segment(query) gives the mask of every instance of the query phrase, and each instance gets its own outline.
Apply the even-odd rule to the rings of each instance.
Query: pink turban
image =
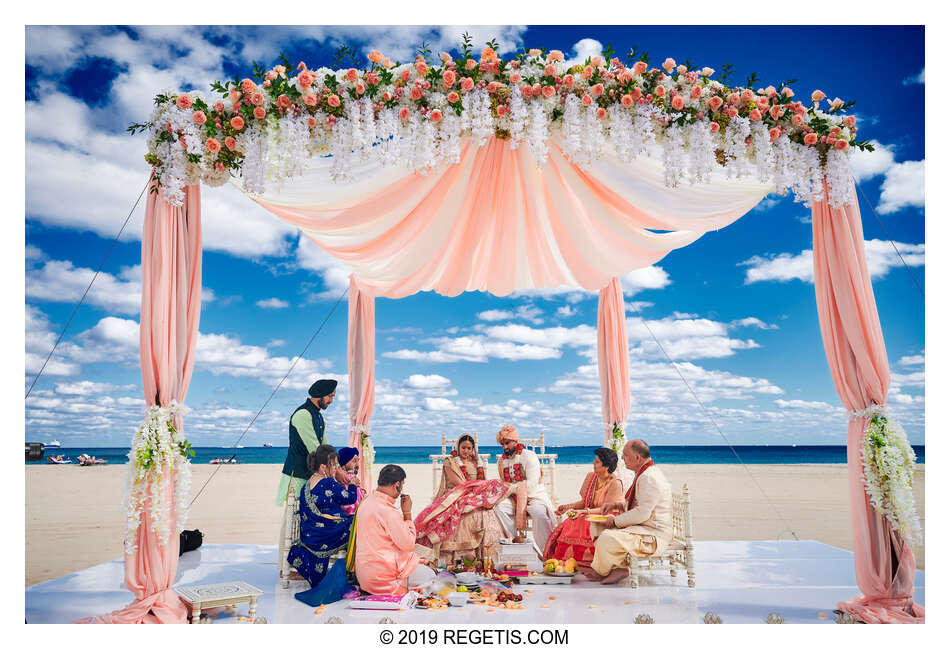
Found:
[[[496,438],[498,443],[502,444],[504,440],[512,440],[517,442],[519,439],[519,435],[515,427],[510,424],[506,424],[497,434]]]

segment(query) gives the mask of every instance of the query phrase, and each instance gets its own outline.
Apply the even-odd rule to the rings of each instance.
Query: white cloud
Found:
[[[834,406],[828,403],[819,401],[789,400],[776,399],[775,402],[778,407],[784,409],[803,410],[826,413],[836,412],[844,410],[839,406]]]
[[[424,400],[424,407],[426,410],[437,411],[450,411],[457,410],[458,406],[448,399],[436,397],[426,397]]]
[[[274,297],[271,298],[258,300],[255,305],[263,309],[281,309],[286,308],[290,305],[287,301]]]
[[[565,305],[560,307],[556,310],[556,316],[559,318],[564,318],[571,317],[577,314],[578,310],[576,308],[569,305]]]
[[[632,313],[639,313],[643,310],[650,307],[654,306],[654,302],[642,301],[635,301],[631,302],[625,302],[625,311]]]
[[[885,174],[895,163],[893,146],[883,144],[873,139],[868,142],[874,147],[874,151],[854,150],[850,160],[850,165],[855,181],[859,183],[879,175]]]
[[[898,361],[899,364],[904,366],[921,365],[925,363],[925,356],[922,352],[921,354],[917,354],[903,357]]]
[[[746,318],[735,320],[729,323],[729,328],[740,327],[752,327],[765,330],[771,330],[778,329],[778,325],[766,323],[758,318],[754,317],[746,317]]]
[[[504,320],[521,319],[526,320],[535,324],[542,324],[544,320],[540,317],[544,314],[540,309],[530,304],[526,304],[518,307],[515,311],[494,309],[481,312],[476,315],[479,319],[491,322]]]
[[[415,374],[407,378],[404,382],[405,386],[415,389],[421,389],[444,388],[451,385],[451,380],[446,377],[436,374],[429,375]]]
[[[921,68],[920,72],[918,74],[912,75],[902,80],[902,84],[906,86],[907,85],[925,84],[925,68]]]
[[[81,381],[68,383],[57,383],[54,389],[57,394],[66,395],[86,396],[102,394],[110,394],[117,390],[126,390],[135,389],[135,385],[118,386],[108,383],[95,382],[85,380]]]
[[[761,281],[789,281],[795,279],[810,282],[814,282],[813,251],[809,249],[794,255],[790,253],[783,253],[770,257],[755,256],[737,265],[747,266],[745,284]],[[891,242],[874,239],[865,242],[865,249],[870,277],[875,278],[884,276],[893,268],[902,266],[901,256],[908,266],[923,266],[925,261],[925,244],[895,243],[900,254],[900,258]]]
[[[590,38],[583,38],[574,44],[571,49],[573,55],[566,58],[566,64],[571,65],[583,64],[588,57],[600,56],[604,48],[600,41]]]
[[[896,212],[906,207],[923,207],[925,194],[925,161],[907,161],[896,164],[888,170],[881,188],[881,194],[878,211],[883,214],[888,214]]]
[[[631,296],[643,290],[650,289],[660,289],[665,287],[671,283],[668,273],[660,267],[656,266],[651,266],[635,270],[620,279],[623,290],[625,296]]]
[[[322,279],[325,290],[314,297],[318,299],[329,300],[335,300],[339,298],[341,293],[349,287],[349,277],[352,271],[338,260],[324,251],[306,236],[300,235],[296,251],[296,261],[299,267],[316,272]]]

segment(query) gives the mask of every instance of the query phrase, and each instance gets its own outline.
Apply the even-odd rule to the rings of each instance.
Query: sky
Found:
[[[273,65],[282,51],[312,68],[332,64],[334,51],[344,42],[363,56],[375,48],[394,59],[408,60],[424,40],[434,52],[453,51],[466,30],[477,44],[495,37],[503,54],[545,46],[584,59],[609,45],[623,56],[634,45],[658,63],[668,56],[718,70],[729,61],[736,80],[756,72],[760,87],[790,79],[800,98],[817,89],[855,103],[861,137],[876,142],[874,153],[855,153],[851,164],[860,188],[868,260],[891,368],[889,404],[913,444],[924,444],[924,301],[910,273],[925,290],[924,187],[924,30],[918,27],[736,27],[512,26],[429,27],[27,27],[26,34],[25,386],[27,391],[148,178],[145,137],[125,134],[127,124],[148,120],[154,95],[165,89],[206,90],[213,80],[249,76],[253,61]],[[812,277],[810,212],[791,198],[771,195],[736,223],[623,278],[630,349],[632,403],[627,433],[655,444],[724,444],[710,416],[732,444],[843,444],[848,426],[827,367],[819,330]],[[432,444],[476,430],[486,440],[509,421],[527,437],[543,431],[549,444],[599,445],[603,438],[596,356],[596,294],[582,290],[502,297],[471,292],[452,299],[430,293],[376,302],[376,405],[371,422],[376,445]],[[316,377],[340,379],[337,399],[326,413],[330,443],[342,444],[347,437],[346,300],[333,307],[347,285],[348,270],[232,187],[202,188],[203,300],[194,374],[186,401],[185,433],[194,446],[234,445],[327,315],[327,324],[240,443],[287,445],[287,421]],[[25,404],[26,441],[60,441],[65,447],[127,446],[144,408],[138,359],[142,200]],[[670,365],[643,325],[644,319],[677,366]]]

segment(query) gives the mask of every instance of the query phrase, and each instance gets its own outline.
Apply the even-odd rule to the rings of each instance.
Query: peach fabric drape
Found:
[[[172,401],[183,402],[192,376],[201,305],[201,260],[200,188],[197,184],[185,188],[185,199],[181,207],[171,206],[165,199],[161,190],[148,196],[142,236],[142,302],[140,322],[140,356],[146,405],[166,406]],[[168,542],[163,546],[150,527],[149,507],[143,512],[137,535],[136,550],[125,558],[125,582],[136,599],[125,609],[94,618],[86,618],[83,622],[118,623],[187,623],[186,608],[171,588],[175,578],[178,561],[179,539],[177,532],[173,475],[169,472],[162,477],[170,510]]]
[[[666,188],[662,165],[645,157],[629,163],[611,159],[609,166],[581,167],[566,160],[557,140],[551,140],[548,162],[539,168],[525,145],[513,151],[508,142],[492,138],[482,147],[467,139],[462,141],[460,162],[434,169],[424,176],[368,163],[356,169],[351,183],[332,184],[328,159],[313,158],[309,172],[293,182],[254,197],[259,204],[302,231],[329,254],[346,264],[373,295],[398,299],[426,289],[451,297],[473,289],[501,295],[524,289],[572,286],[598,291],[612,279],[657,262],[672,250],[690,244],[708,231],[728,225],[757,204],[772,188],[750,180],[727,180],[718,170],[709,183]]]
[[[887,356],[866,260],[861,219],[852,181],[852,205],[832,210],[826,202],[814,203],[812,208],[814,249],[815,287],[819,320],[825,349],[835,386],[845,408],[850,411],[860,411],[872,405],[885,403],[890,380]],[[871,505],[863,484],[862,446],[864,433],[869,422],[864,418],[854,418],[849,422],[847,446],[855,570],[858,586],[863,595],[837,605],[843,610],[866,622],[892,622],[915,623],[924,621],[924,609],[913,602],[915,563],[912,548]]]
[[[374,298],[362,290],[359,281],[351,274],[348,297],[349,301],[348,351],[350,436],[349,445],[360,450],[359,477],[361,486],[368,492],[370,488],[371,476],[368,470],[368,460],[361,446],[361,432],[369,433],[370,418],[373,410],[375,397],[375,305]]]
[[[599,291],[597,332],[598,366],[602,397],[602,413],[604,425],[604,446],[610,445],[613,424],[624,424],[629,414],[631,401],[630,387],[628,345],[622,287],[619,278],[613,278],[608,285]]]

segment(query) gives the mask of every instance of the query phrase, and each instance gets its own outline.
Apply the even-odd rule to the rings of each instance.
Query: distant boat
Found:
[[[215,458],[210,460],[209,464],[215,464],[213,465],[222,464],[237,464],[237,460],[233,458],[226,459],[220,458]]]
[[[59,448],[61,447],[61,443],[57,440],[53,440],[52,442],[46,443],[44,444],[44,448]]]
[[[264,448],[269,448],[273,447],[273,444],[268,442],[265,442],[263,445]]]
[[[242,445],[236,445],[236,447],[234,448],[242,449],[245,447]]]

